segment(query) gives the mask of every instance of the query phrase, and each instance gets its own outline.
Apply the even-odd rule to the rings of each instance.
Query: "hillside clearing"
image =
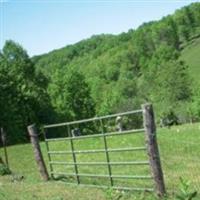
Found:
[[[180,59],[184,60],[189,67],[189,72],[195,83],[196,83],[200,84],[199,73],[200,75],[200,40],[199,38],[194,40],[182,51]]]

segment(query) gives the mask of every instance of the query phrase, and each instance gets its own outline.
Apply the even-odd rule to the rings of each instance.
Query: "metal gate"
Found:
[[[88,119],[63,123],[48,125],[44,125],[45,133],[45,141],[48,155],[50,171],[51,176],[55,179],[65,179],[67,183],[85,185],[93,187],[107,188],[111,187],[114,189],[135,190],[140,191],[154,191],[153,180],[152,182],[153,176],[151,172],[151,161],[147,155],[148,145],[145,144],[144,134],[145,130],[143,123],[143,118],[142,114],[144,110],[141,109],[132,111],[110,115]],[[80,134],[74,135],[74,130],[79,131],[73,127],[86,125],[88,123],[95,123],[101,132],[97,134],[81,135]],[[124,118],[127,122],[132,115],[132,119],[140,119],[143,125],[139,128],[127,127],[123,128]],[[62,128],[61,132],[66,130],[67,134],[65,137],[59,137],[55,138],[54,131],[57,128]],[[85,161],[85,158],[89,158],[93,155],[95,155],[95,161]],[[88,150],[85,146],[90,144],[86,141],[92,138],[91,146]],[[100,167],[104,167],[103,173],[97,172]],[[85,166],[89,167],[85,171],[80,169],[80,168]],[[96,148],[97,144],[102,144],[102,148]],[[123,142],[123,147],[118,147],[120,142]],[[115,139],[121,137],[125,138],[118,141]],[[94,166],[98,167],[97,171],[92,169]],[[107,125],[109,120],[111,120],[111,126]],[[66,142],[69,144],[69,148],[65,147]],[[105,156],[105,161],[102,161],[102,155]],[[122,167],[118,171],[113,168]],[[112,154],[116,159],[112,161]],[[72,173],[69,172],[72,166],[73,168]],[[82,178],[89,178],[89,180],[82,180]],[[77,141],[82,141],[81,143],[75,144]],[[78,149],[81,145],[85,148]],[[118,130],[112,131],[113,127]],[[143,155],[141,160],[139,154]],[[126,183],[131,182],[127,187]],[[57,155],[59,159],[54,159]],[[71,156],[71,161],[67,160]],[[114,121],[116,125],[112,125]],[[127,166],[128,170],[124,170]],[[129,172],[135,173],[131,175]],[[103,141],[98,141],[99,138]],[[104,181],[99,180],[104,178]],[[125,160],[129,157],[128,161]],[[132,182],[129,180],[135,180]]]

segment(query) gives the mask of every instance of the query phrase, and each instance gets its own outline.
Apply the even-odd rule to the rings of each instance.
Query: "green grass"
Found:
[[[187,48],[184,48],[181,54],[181,59],[184,60],[189,67],[189,72],[191,76],[195,83],[198,83],[200,86],[200,81],[199,77],[200,71],[200,38],[193,40],[190,44],[185,47]]]
[[[20,145],[10,146],[8,149],[9,160],[10,166],[13,172],[25,176],[23,180],[12,181],[12,176],[4,176],[0,177],[0,199],[11,200],[30,200],[35,199],[62,200],[66,199],[71,200],[75,199],[94,200],[116,199],[126,200],[124,199],[153,200],[157,198],[153,194],[149,193],[114,191],[110,189],[99,189],[77,186],[79,187],[68,185],[65,182],[75,182],[76,180],[71,177],[62,181],[55,181],[43,182],[40,177],[34,159],[32,147],[30,144]],[[200,191],[200,159],[199,155],[200,151],[200,147],[199,143],[200,139],[200,124],[177,126],[167,129],[168,128],[158,129],[158,139],[160,150],[162,164],[165,178],[166,186],[169,196],[167,199],[174,200],[174,194],[178,193],[179,179],[181,177],[191,182],[191,187],[195,190]],[[142,146],[145,145],[143,133],[136,135],[126,135],[118,137],[114,136],[108,138],[108,146],[112,148]],[[148,166],[117,166],[112,168],[113,174],[140,175],[150,175],[150,170]],[[147,156],[145,151],[138,152],[110,153],[110,157],[111,161],[123,161],[146,160]],[[96,138],[97,139],[76,140],[74,144],[76,150],[85,149],[98,149],[103,148],[103,140]],[[145,181],[143,180],[134,180],[130,181],[114,179],[114,184],[120,186],[153,187],[153,183],[152,180]],[[95,155],[91,154],[86,155],[78,154],[77,159],[78,162],[93,161],[105,161],[106,158],[104,153],[99,153]],[[92,173],[101,174],[108,173],[107,166],[99,167],[90,167],[82,166],[78,169],[80,173]],[[54,142],[50,143],[50,150],[70,150],[70,144],[66,142]],[[109,184],[109,180],[98,178],[81,178],[81,183],[100,184]],[[75,172],[73,167],[55,166],[54,170],[71,173]],[[72,155],[63,155],[61,156],[54,156],[53,160],[62,161],[68,161],[72,162]],[[47,156],[45,144],[41,142],[41,146],[46,162],[47,160]],[[196,200],[200,199],[198,196]]]

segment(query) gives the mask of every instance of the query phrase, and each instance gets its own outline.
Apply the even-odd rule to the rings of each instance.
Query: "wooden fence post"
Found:
[[[28,130],[30,138],[32,144],[34,149],[35,159],[39,169],[39,171],[44,181],[46,181],[50,178],[49,177],[45,163],[42,155],[40,146],[39,141],[37,130],[35,124],[28,126]]]
[[[6,164],[9,169],[8,155],[7,153],[7,149],[6,145],[7,147],[6,142],[6,134],[3,128],[1,128],[1,139],[4,151],[5,159]]]
[[[160,159],[158,146],[157,141],[156,132],[156,128],[154,116],[153,108],[152,104],[146,104],[142,105],[143,114],[145,133],[146,131],[146,140],[147,148],[150,164],[151,170],[153,177],[155,185],[155,188],[157,195],[162,197],[166,192],[165,189],[164,179],[161,164]]]

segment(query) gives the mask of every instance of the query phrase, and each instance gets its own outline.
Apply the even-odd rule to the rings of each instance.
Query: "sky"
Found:
[[[27,51],[30,56],[42,54],[68,45],[101,33],[118,34],[122,32],[126,32],[130,29],[134,29],[141,25],[142,23],[160,19],[164,16],[171,14],[177,9],[196,1],[190,0],[111,0],[0,0],[0,49],[2,49],[5,41],[11,39],[23,46]]]

